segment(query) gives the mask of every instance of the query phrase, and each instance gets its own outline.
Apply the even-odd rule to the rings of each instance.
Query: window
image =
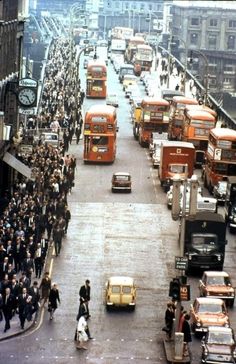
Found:
[[[228,35],[227,49],[230,50],[234,50],[235,48],[235,37],[234,35],[230,35],[229,37]]]
[[[218,23],[217,20],[218,19],[210,19],[210,26],[212,27],[216,27]]]
[[[120,3],[117,1],[116,0],[115,7],[115,8],[119,8],[120,7]]]
[[[192,33],[190,36],[190,43],[193,45],[197,45],[198,43],[198,34],[196,33]]]
[[[195,26],[199,25],[199,18],[191,18],[191,25]]]
[[[229,27],[232,28],[236,28],[236,20],[230,20],[229,23]]]
[[[150,5],[148,6],[150,11],[153,10],[153,5],[152,4],[148,4]]]
[[[216,49],[217,43],[217,36],[215,35],[209,35],[208,39],[209,49]]]

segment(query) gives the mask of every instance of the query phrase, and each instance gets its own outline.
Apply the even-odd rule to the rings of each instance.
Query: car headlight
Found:
[[[236,217],[234,217],[233,220],[233,222],[236,222]]]
[[[230,215],[229,218],[229,220],[232,220],[233,218],[234,217]]]
[[[228,328],[229,327],[230,327],[229,323],[227,322],[223,325]]]
[[[199,327],[201,326],[201,322],[198,321],[196,324],[198,328]]]
[[[210,294],[210,292],[208,290],[206,294],[208,297]]]
[[[234,292],[232,292],[231,291],[230,296],[234,297]]]

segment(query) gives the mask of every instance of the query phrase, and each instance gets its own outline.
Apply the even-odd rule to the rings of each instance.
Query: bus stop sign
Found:
[[[175,269],[183,270],[187,270],[188,266],[188,258],[186,257],[177,257],[176,255],[175,260]]]

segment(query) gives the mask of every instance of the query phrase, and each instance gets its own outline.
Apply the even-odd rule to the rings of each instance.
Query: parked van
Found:
[[[134,279],[130,277],[118,276],[112,276],[114,277],[110,277],[106,283],[105,301],[107,309],[108,310],[112,307],[116,306],[121,307],[129,307],[133,310],[135,309],[136,301],[136,288],[134,284]]]

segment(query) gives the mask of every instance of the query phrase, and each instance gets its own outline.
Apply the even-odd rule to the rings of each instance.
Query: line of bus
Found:
[[[89,108],[85,115],[84,130],[84,150],[83,157],[84,163],[90,162],[105,163],[110,163],[114,162],[116,155],[117,126],[117,116],[115,107],[106,105],[94,105]]]
[[[214,128],[210,130],[208,146],[206,154],[206,161],[204,170],[203,174],[204,182],[204,186],[207,187],[210,192],[212,192],[214,186],[217,182],[222,180],[229,176],[236,176],[236,131],[232,129],[226,128]]]
[[[107,90],[107,68],[105,62],[97,60],[91,60],[88,64],[87,68],[86,81],[86,97],[89,98],[106,98]]]

